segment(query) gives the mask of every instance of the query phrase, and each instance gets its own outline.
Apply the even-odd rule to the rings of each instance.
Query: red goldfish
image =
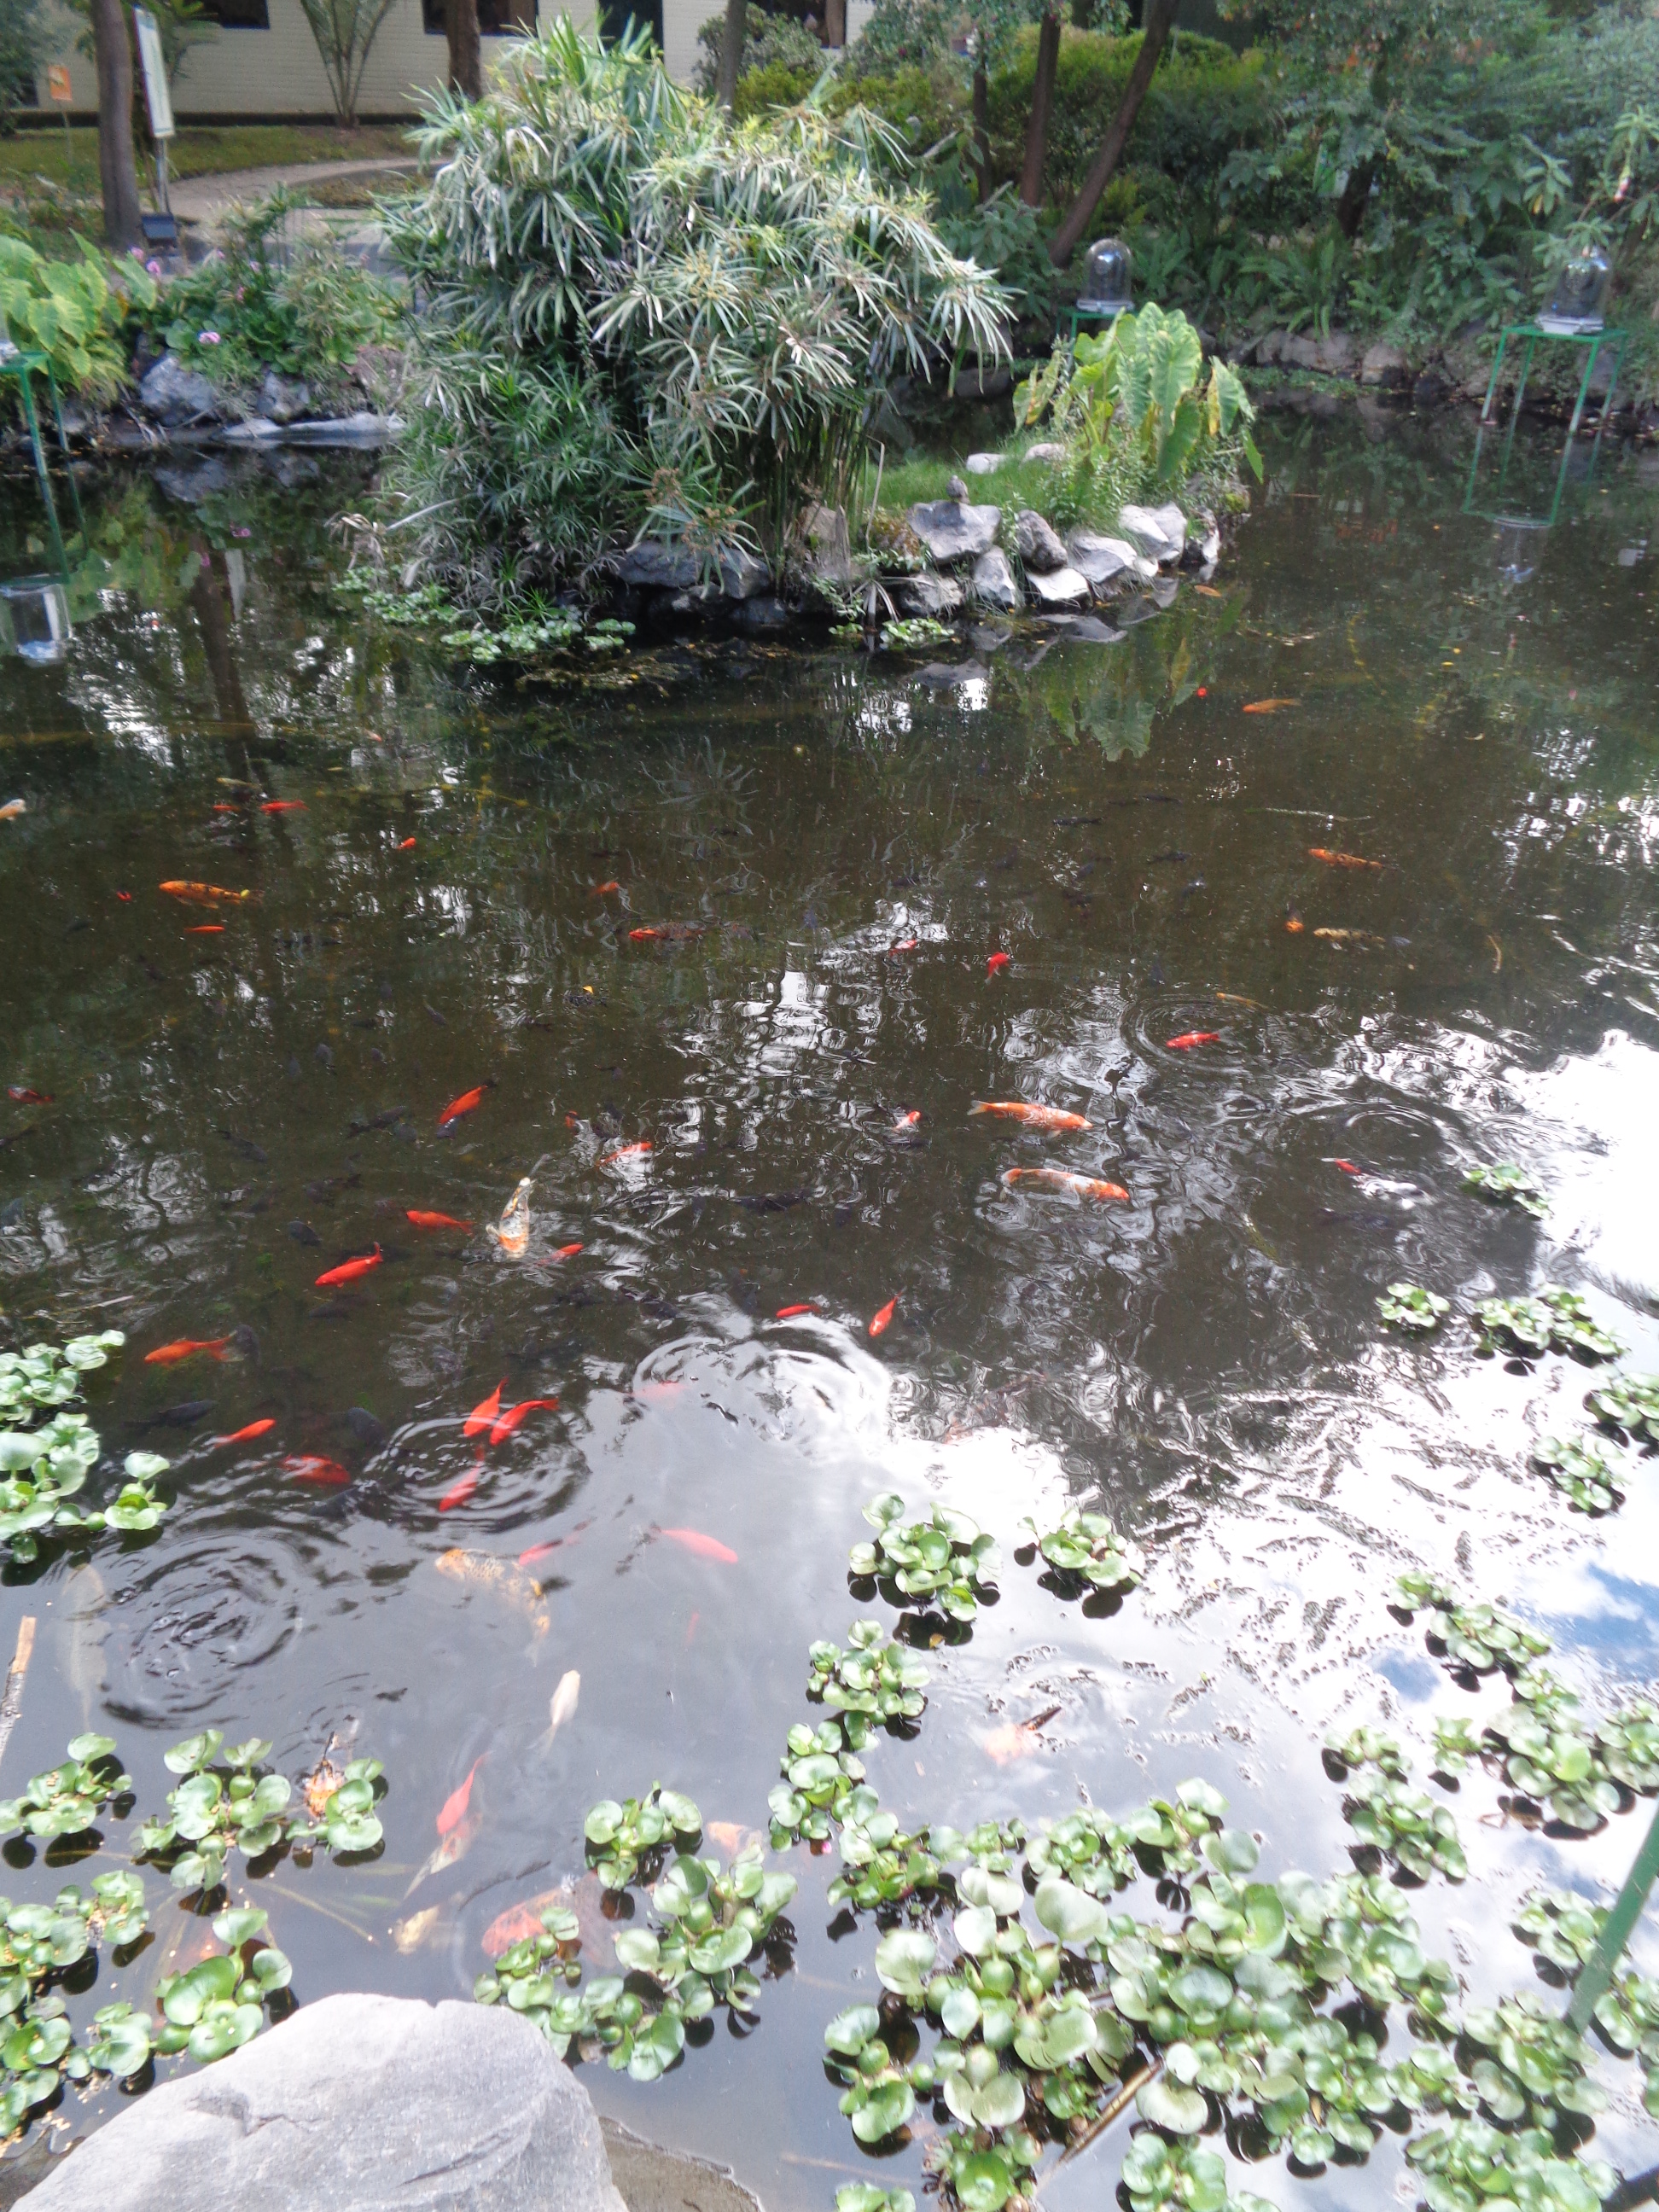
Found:
[[[617,879],[610,879],[605,882],[592,888],[589,896],[600,896],[620,891],[621,886]]]
[[[885,1332],[892,1322],[898,1300],[896,1295],[873,1316],[868,1325],[868,1334],[872,1339],[879,1336]]]
[[[520,1567],[526,1567],[550,1555],[562,1546],[563,1540],[555,1539],[532,1546],[518,1555],[516,1564]]]
[[[784,1305],[776,1310],[775,1318],[781,1321],[817,1312],[817,1308],[811,1301]]]
[[[987,963],[988,977],[995,975],[1010,964],[1011,956],[1002,951],[989,955]]]
[[[247,890],[232,890],[207,883],[184,879],[169,879],[161,883],[159,887],[161,892],[190,902],[208,903],[221,900],[237,902],[246,901],[251,895]]]
[[[384,1262],[381,1249],[377,1242],[373,1254],[351,1259],[319,1275],[315,1279],[316,1287],[337,1285],[355,1280]]]
[[[892,1125],[894,1132],[897,1133],[915,1127],[922,1118],[920,1109],[908,1109],[898,1115]]]
[[[469,1501],[476,1492],[477,1486],[477,1474],[476,1468],[461,1477],[440,1499],[437,1510],[441,1513],[457,1508]]]
[[[1341,851],[1322,848],[1310,848],[1307,855],[1326,865],[1344,869],[1381,872],[1386,864]]]
[[[293,811],[307,811],[305,802],[288,800],[274,800],[263,803],[259,811],[266,814],[280,814]]]
[[[446,1800],[437,1816],[436,1826],[439,1837],[447,1837],[459,1826],[467,1812],[472,1784],[477,1768],[486,1754],[482,1754],[474,1762],[465,1780]]]
[[[1012,1188],[1023,1182],[1033,1182],[1045,1188],[1067,1191],[1079,1196],[1098,1200],[1127,1200],[1130,1195],[1123,1187],[1110,1182],[1050,1167],[1013,1167],[1006,1171],[1001,1178],[1006,1187]]]
[[[558,1398],[554,1397],[522,1401],[501,1414],[490,1430],[488,1441],[492,1447],[503,1442],[515,1432],[526,1417],[535,1409],[556,1410],[559,1405]]]
[[[193,934],[225,933],[224,925],[210,924],[189,926],[185,933]]]
[[[1210,1042],[1220,1041],[1220,1032],[1192,1031],[1187,1032],[1166,1041],[1166,1049],[1186,1051]]]
[[[1246,714],[1272,714],[1284,708],[1295,707],[1300,703],[1298,699],[1274,697],[1243,705],[1243,711]]]
[[[1355,1164],[1345,1158],[1333,1158],[1332,1163],[1341,1171],[1352,1176],[1358,1177],[1363,1176],[1364,1170]]]
[[[890,956],[913,951],[919,949],[919,940],[913,938],[896,942],[889,947]]]
[[[500,1415],[501,1391],[504,1388],[504,1379],[493,1393],[475,1407],[464,1424],[463,1435],[469,1438],[484,1432],[494,1425]]]
[[[578,1255],[585,1248],[581,1243],[573,1243],[559,1248],[550,1256],[549,1264]]]
[[[400,842],[397,848],[399,852],[415,848],[417,840],[412,836]]]
[[[146,1354],[144,1363],[170,1366],[200,1353],[208,1353],[216,1358],[222,1358],[224,1347],[232,1340],[228,1336],[218,1340],[180,1340],[167,1344]]]
[[[969,1117],[988,1114],[1014,1119],[1027,1126],[1052,1132],[1087,1132],[1094,1126],[1086,1117],[1064,1109],[1023,1102],[977,1102],[969,1108]]]
[[[598,1165],[604,1167],[622,1160],[650,1153],[653,1148],[650,1140],[640,1140],[616,1149],[600,1158]]]
[[[320,1486],[345,1486],[352,1480],[351,1474],[336,1461],[321,1455],[289,1456],[284,1462],[285,1469],[294,1480]]]
[[[29,1087],[21,1085],[8,1086],[7,1096],[11,1102],[21,1104],[42,1105],[53,1103],[53,1094],[42,1094]]]
[[[406,1209],[406,1218],[416,1227],[429,1230],[448,1229],[461,1231],[469,1231],[474,1225],[471,1221],[462,1221],[441,1212]]]
[[[441,1128],[472,1112],[480,1105],[488,1091],[494,1087],[493,1082],[487,1081],[454,1098],[438,1116],[437,1126]]]
[[[255,1421],[233,1433],[212,1439],[210,1448],[224,1448],[253,1441],[270,1431],[276,1425],[275,1418],[265,1418]]]
[[[1306,925],[1299,916],[1292,915],[1286,921],[1285,926],[1286,932],[1290,933],[1303,933]]]
[[[702,1532],[686,1528],[672,1528],[656,1530],[657,1534],[678,1543],[696,1556],[726,1564],[737,1564],[738,1555],[717,1540]]]

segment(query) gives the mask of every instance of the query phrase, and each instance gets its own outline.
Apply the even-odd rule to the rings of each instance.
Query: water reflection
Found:
[[[166,1745],[201,1722],[269,1735],[295,1774],[344,1729],[392,1774],[386,1859],[371,1870],[281,1868],[260,1886],[304,1998],[341,1985],[465,1992],[500,1912],[580,1874],[586,1803],[672,1779],[716,1819],[756,1826],[802,1695],[805,1643],[853,1617],[843,1562],[874,1491],[948,1497],[1012,1544],[1021,1516],[1100,1500],[1149,1547],[1148,1582],[1107,1620],[1061,1603],[1019,1569],[965,1643],[940,1650],[922,1737],[880,1743],[871,1775],[902,1816],[1054,1813],[1207,1773],[1281,1867],[1344,1863],[1346,1831],[1316,1753],[1327,1727],[1376,1719],[1423,1741],[1447,1681],[1387,1607],[1395,1573],[1418,1560],[1545,1623],[1587,1698],[1650,1674],[1652,1500],[1638,1481],[1617,1521],[1592,1526],[1525,1465],[1530,1442],[1577,1422],[1583,1370],[1480,1360],[1461,1325],[1425,1346],[1381,1338],[1374,1297],[1407,1276],[1457,1301],[1562,1280],[1656,1365],[1648,1129],[1659,1007],[1647,882],[1656,811],[1644,570],[1622,565],[1647,489],[1617,456],[1578,520],[1540,539],[1529,579],[1499,575],[1488,522],[1459,513],[1468,435],[1451,420],[1389,434],[1307,424],[1279,442],[1261,506],[1210,597],[1189,585],[1116,641],[987,632],[939,667],[690,636],[661,639],[600,690],[459,673],[340,606],[326,587],[339,478],[282,487],[250,468],[184,504],[140,479],[107,489],[71,599],[75,645],[60,668],[6,664],[8,750],[29,811],[0,832],[7,1079],[52,1096],[0,1125],[0,1281],[18,1337],[118,1320],[135,1346],[98,1395],[107,1441],[167,1450],[180,1503],[155,1544],[9,1576],[5,1607],[50,1620],[52,1659],[7,1754],[27,1776],[100,1714],[152,1805]],[[636,2124],[733,2160],[773,2206],[817,2204],[858,2157],[815,2069],[822,2021],[869,1960],[822,1903],[826,1869],[803,1856],[795,1976],[769,1986],[754,2038],[716,2042],[651,2092],[599,2072],[594,2094]],[[1475,1880],[1413,1907],[1475,1989],[1523,1977],[1525,1959],[1485,1898],[1623,1869],[1632,1823],[1571,1848],[1500,1821],[1492,1781],[1471,1778],[1457,1801]],[[1552,1194],[1543,1224],[1469,1200],[1468,1164],[1519,1160]],[[561,1404],[478,1462],[460,1419],[495,1388]],[[528,1249],[410,1224],[410,1209],[484,1224],[535,1170]],[[1048,1162],[1125,1185],[1123,1206],[1006,1188],[1006,1168]],[[1059,1139],[968,1116],[976,1097],[1064,1104],[1094,1127]],[[437,1809],[479,1759],[467,1851],[428,1875]],[[140,1350],[242,1327],[241,1357],[164,1375]],[[987,1737],[1052,1705],[1042,1754],[998,1765]],[[252,894],[210,915],[157,892],[173,878]],[[541,1596],[465,1566],[533,1552]],[[285,1462],[314,1453],[350,1470],[349,1489],[307,1488]],[[550,1694],[575,1668],[580,1709],[548,1741]],[[383,1265],[331,1290],[315,1278],[378,1244]],[[210,1439],[268,1417],[268,1439],[231,1453]],[[1362,2184],[1381,2203],[1396,2171],[1380,2149]],[[489,1084],[477,1109],[441,1131],[446,1103]],[[735,1561],[663,1538],[701,1531]]]

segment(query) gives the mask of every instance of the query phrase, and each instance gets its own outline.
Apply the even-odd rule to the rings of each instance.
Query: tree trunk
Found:
[[[1027,127],[1020,191],[1021,201],[1034,210],[1042,206],[1047,141],[1056,78],[1061,28],[1059,15],[1046,12],[1041,20],[1031,107]]]
[[[836,50],[844,47],[846,41],[846,0],[825,0],[823,13],[825,48]]]
[[[132,133],[133,73],[125,10],[119,0],[91,0],[99,98],[99,157],[106,234],[108,244],[118,252],[140,242],[142,234]]]
[[[448,50],[448,84],[451,90],[474,102],[483,97],[481,46],[477,0],[447,0],[446,28]]]
[[[729,112],[733,107],[746,35],[748,0],[726,0],[725,14],[716,94],[718,104]]]
[[[1146,0],[1142,44],[1121,100],[1086,179],[1050,243],[1050,259],[1056,268],[1064,266],[1074,251],[1117,167],[1173,25],[1177,0]]]
[[[1375,165],[1365,164],[1351,171],[1336,207],[1336,222],[1342,238],[1352,244],[1360,228],[1375,174]]]
[[[973,166],[975,172],[979,202],[982,204],[991,197],[992,187],[989,141],[988,80],[985,67],[975,65],[972,82]]]

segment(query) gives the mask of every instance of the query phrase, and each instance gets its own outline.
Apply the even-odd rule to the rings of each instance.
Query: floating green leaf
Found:
[[[1397,1282],[1389,1285],[1386,1295],[1376,1299],[1383,1322],[1389,1326],[1417,1334],[1434,1331],[1449,1309],[1449,1302],[1443,1297],[1409,1283]]]
[[[901,1596],[927,1608],[936,1606],[951,1618],[969,1622],[976,1613],[980,1597],[997,1582],[1000,1563],[995,1541],[964,1516],[937,1504],[926,1519],[903,1523],[903,1500],[888,1492],[865,1508],[865,1518],[878,1530],[875,1544],[854,1546],[849,1558],[852,1577],[890,1581]]]
[[[1525,1170],[1513,1163],[1502,1163],[1490,1167],[1477,1165],[1465,1171],[1463,1188],[1495,1204],[1512,1204],[1540,1219],[1547,1215],[1549,1208],[1539,1186]]]
[[[1104,1590],[1131,1588],[1141,1582],[1145,1571],[1145,1557],[1138,1547],[1118,1533],[1108,1516],[1073,1508],[1063,1514],[1057,1527],[1044,1533],[1031,1518],[1022,1522],[1042,1555],[1056,1574],[1074,1586]]]

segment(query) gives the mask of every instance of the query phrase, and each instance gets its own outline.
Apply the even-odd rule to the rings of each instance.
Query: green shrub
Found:
[[[173,280],[160,300],[151,321],[154,332],[179,358],[222,386],[235,386],[256,381],[267,368],[327,386],[340,380],[362,348],[384,339],[395,330],[402,311],[393,288],[319,246],[300,245],[283,260],[274,242],[289,205],[280,193],[228,226],[226,246],[192,270]]]
[[[455,596],[488,604],[586,574],[606,551],[646,532],[683,538],[708,560],[745,542],[776,549],[805,498],[839,492],[858,453],[871,391],[895,368],[923,368],[964,347],[999,357],[1005,299],[993,280],[946,252],[925,195],[883,182],[897,149],[873,118],[802,110],[737,123],[675,87],[643,35],[605,46],[563,21],[514,48],[477,104],[434,96],[421,143],[436,173],[426,191],[393,211],[390,234],[425,303],[414,342],[412,418],[398,465],[403,491],[428,518],[418,554]]]
[[[0,307],[15,342],[46,353],[60,383],[101,404],[112,398],[127,378],[127,357],[121,337],[131,304],[146,307],[155,300],[156,286],[137,260],[112,263],[78,234],[79,260],[49,261],[19,237],[0,234]]]
[[[739,68],[739,84],[744,78],[781,64],[788,72],[805,75],[807,89],[829,64],[829,57],[817,36],[793,16],[769,14],[755,4],[747,7],[744,48]],[[693,70],[693,82],[704,97],[712,97],[716,88],[725,26],[724,13],[708,18],[700,27],[696,38],[700,51]]]
[[[738,120],[746,120],[777,109],[795,106],[811,92],[823,71],[813,64],[796,64],[778,57],[750,70],[739,81],[735,91],[733,112]]]

